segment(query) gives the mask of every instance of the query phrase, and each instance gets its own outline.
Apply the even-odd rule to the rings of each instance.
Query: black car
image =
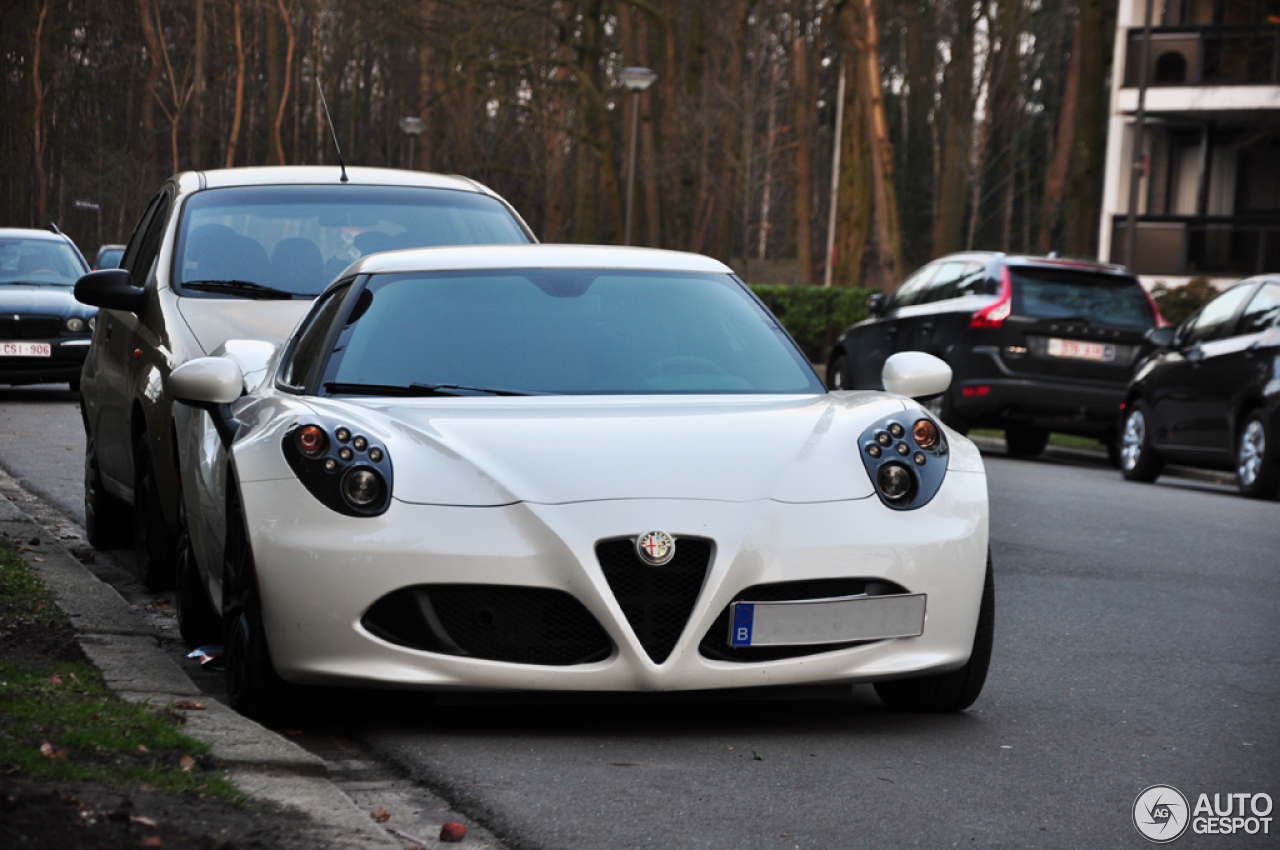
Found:
[[[1120,267],[1052,258],[972,252],[941,257],[910,276],[888,297],[874,294],[869,302],[871,318],[847,329],[830,354],[827,381],[830,389],[881,389],[880,373],[888,356],[898,351],[924,351],[945,360],[955,374],[949,390],[931,404],[947,424],[963,433],[973,428],[1004,428],[1009,454],[1030,457],[1043,452],[1050,430],[1093,437],[1115,449],[1116,416],[1135,362],[1152,347],[1144,334],[1165,323],[1153,301],[1134,276]]]
[[[1202,467],[1236,471],[1243,495],[1270,499],[1280,492],[1280,361],[1280,275],[1267,275],[1244,280],[1218,295],[1176,329],[1168,328],[1151,333],[1151,339],[1162,347],[1138,366],[1126,397],[1121,436],[1121,470],[1128,480],[1155,481],[1166,461]]]
[[[0,384],[68,383],[73,391],[79,388],[81,370],[88,351],[97,309],[79,303],[74,296],[74,285],[81,276],[89,271],[88,264],[70,239],[58,232],[0,227]]]

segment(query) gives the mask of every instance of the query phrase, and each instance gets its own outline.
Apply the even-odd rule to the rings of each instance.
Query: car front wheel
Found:
[[[887,707],[899,711],[936,713],[957,712],[968,708],[976,701],[984,686],[992,654],[994,630],[994,589],[991,557],[988,551],[983,592],[972,651],[968,662],[957,670],[942,674],[876,683],[874,687],[877,694]]]
[[[1277,460],[1277,448],[1273,434],[1269,434],[1266,422],[1261,411],[1255,411],[1247,417],[1240,433],[1237,451],[1237,473],[1240,492],[1247,497],[1265,499],[1274,498],[1280,490],[1280,464]]]
[[[129,546],[132,521],[129,505],[106,492],[103,486],[93,437],[90,433],[86,438],[84,469],[84,506],[86,537],[91,545],[98,549],[122,548]]]
[[[1134,401],[1128,408],[1121,436],[1120,447],[1120,468],[1125,478],[1132,481],[1153,482],[1160,475],[1164,462],[1151,444],[1150,412],[1142,401]]]
[[[189,646],[219,643],[221,635],[221,621],[202,586],[189,530],[189,518],[185,510],[185,501],[180,494],[179,509],[180,526],[177,541],[177,556],[175,568],[175,603],[180,635]]]

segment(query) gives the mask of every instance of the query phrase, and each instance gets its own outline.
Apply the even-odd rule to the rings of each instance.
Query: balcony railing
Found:
[[[1225,275],[1242,277],[1260,273],[1280,271],[1280,215],[1228,216],[1138,216],[1133,271],[1146,275]],[[1126,217],[1122,214],[1113,216],[1110,262],[1123,264],[1127,239]]]
[[[1148,75],[1149,86],[1252,85],[1280,83],[1280,24],[1153,28]],[[1140,27],[1128,31],[1128,47],[1124,83],[1125,87],[1138,87],[1141,64],[1143,31]]]

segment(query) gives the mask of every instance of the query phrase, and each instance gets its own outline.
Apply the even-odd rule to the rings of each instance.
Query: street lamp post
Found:
[[[424,119],[416,116],[408,116],[402,118],[399,122],[399,126],[402,131],[410,137],[410,171],[416,167],[415,150],[416,138],[426,129],[427,123]]]
[[[634,179],[639,120],[640,96],[657,78],[656,72],[650,69],[641,67],[627,67],[620,72],[619,77],[623,83],[635,96],[633,100],[633,117],[630,138],[628,161],[624,245],[631,245],[634,191]]]

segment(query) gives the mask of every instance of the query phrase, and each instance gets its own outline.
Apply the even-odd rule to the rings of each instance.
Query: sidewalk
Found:
[[[254,801],[279,805],[305,814],[312,827],[295,836],[305,846],[338,850],[417,847],[423,845],[404,836],[406,832],[429,846],[439,846],[440,827],[449,820],[467,824],[468,836],[458,847],[501,847],[500,843],[481,826],[473,824],[424,789],[414,787],[412,795],[403,793],[406,782],[390,783],[401,787],[372,798],[387,800],[385,807],[399,813],[411,806],[428,811],[415,821],[406,814],[383,827],[369,815],[379,807],[361,807],[331,779],[333,764],[284,737],[244,717],[202,691],[162,647],[162,634],[112,586],[97,578],[59,539],[79,537],[62,516],[53,529],[46,510],[42,526],[12,497],[20,496],[28,509],[36,503],[7,473],[0,469],[0,530],[11,539],[26,541],[25,559],[70,618],[80,645],[88,659],[101,670],[109,687],[125,700],[161,705],[197,698],[206,709],[186,712],[182,733],[211,746],[210,755],[226,777]],[[358,752],[341,754],[344,768]],[[82,556],[94,550],[76,549]]]

